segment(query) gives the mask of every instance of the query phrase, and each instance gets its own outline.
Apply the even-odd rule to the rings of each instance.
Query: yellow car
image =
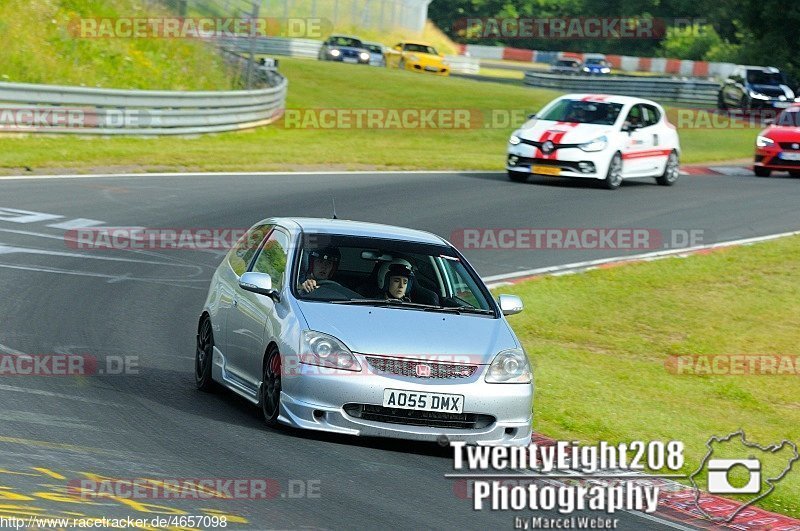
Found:
[[[450,76],[450,67],[444,63],[444,59],[442,55],[438,54],[435,48],[428,44],[422,42],[410,41],[403,41],[386,51],[386,66],[389,68],[398,68],[410,71],[430,73],[443,76]]]

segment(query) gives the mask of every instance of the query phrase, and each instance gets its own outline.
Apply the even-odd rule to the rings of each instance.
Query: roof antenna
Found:
[[[332,219],[338,219],[335,208],[335,198],[332,196],[333,214]]]

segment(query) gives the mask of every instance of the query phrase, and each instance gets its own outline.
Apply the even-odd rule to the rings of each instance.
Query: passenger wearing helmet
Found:
[[[331,280],[336,273],[341,256],[339,250],[334,247],[329,247],[321,250],[313,250],[308,253],[308,265],[305,279],[298,286],[298,290],[306,293],[310,293],[319,287],[318,282],[325,280]]]
[[[410,302],[410,298],[408,295],[411,291],[413,285],[414,275],[411,264],[407,261],[402,259],[396,259],[391,262],[385,264],[380,268],[378,276],[378,287],[385,299],[395,299]]]

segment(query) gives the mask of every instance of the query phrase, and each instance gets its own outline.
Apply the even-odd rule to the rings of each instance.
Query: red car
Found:
[[[794,105],[781,112],[776,121],[760,132],[756,140],[756,146],[754,172],[757,176],[764,177],[769,176],[772,171],[788,171],[793,177],[800,177],[800,105]]]

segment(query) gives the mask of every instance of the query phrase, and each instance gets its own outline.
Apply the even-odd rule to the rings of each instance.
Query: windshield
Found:
[[[330,38],[330,44],[337,46],[349,47],[362,48],[362,43],[358,40],[353,38],[347,37],[337,36]]]
[[[436,51],[433,47],[419,44],[415,44],[409,43],[404,46],[404,51],[411,52],[425,53],[426,54],[437,55]]]
[[[585,64],[591,66],[605,66],[606,63],[605,60],[595,58],[591,58],[586,60]]]
[[[765,85],[779,85],[783,83],[783,79],[781,74],[776,72],[767,72],[760,70],[748,70],[747,75],[747,81],[752,84]]]
[[[539,118],[545,120],[579,123],[583,123],[603,125],[613,125],[619,115],[622,108],[622,104],[616,103],[609,103],[567,99],[561,99],[543,113]]]
[[[454,249],[446,246],[392,240],[328,234],[304,234],[304,241],[314,242],[312,246],[304,246],[300,251],[300,259],[295,269],[295,295],[301,300],[381,306],[389,305],[419,310],[453,310],[470,313],[495,314],[489,299],[490,295],[482,282],[458,256]]]

